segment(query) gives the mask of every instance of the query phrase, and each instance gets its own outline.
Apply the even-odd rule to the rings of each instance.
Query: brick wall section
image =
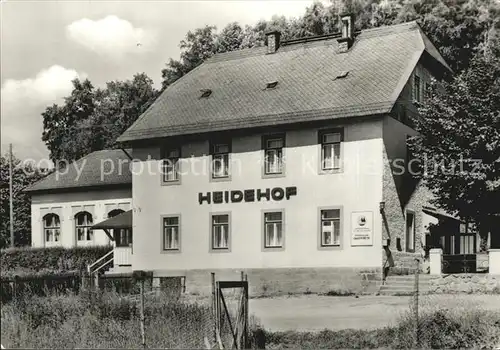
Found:
[[[393,166],[394,159],[400,159],[405,153],[400,150],[396,153],[391,145],[393,155],[388,154],[389,150],[386,145],[383,156],[384,160],[383,185],[383,200],[385,203],[385,222],[382,229],[383,238],[391,238],[390,249],[393,255],[395,266],[392,272],[398,274],[402,274],[415,268],[415,258],[420,258],[422,261],[424,256],[425,234],[425,229],[423,223],[423,216],[422,207],[428,204],[430,193],[421,182],[416,184],[414,179],[410,178],[408,174],[402,175],[394,175]],[[405,214],[406,210],[411,210],[415,216],[415,253],[411,253],[405,252],[406,246],[405,238],[406,222]],[[405,193],[404,192],[414,188],[411,194]],[[383,253],[384,259],[383,263],[386,264],[386,257]],[[397,246],[398,237],[400,241],[400,247]],[[406,147],[401,144],[400,147]]]
[[[430,279],[429,293],[442,294],[469,293],[500,294],[500,275],[482,274],[453,274],[451,275],[432,276]],[[500,295],[499,297],[499,303],[500,301]]]
[[[309,293],[320,294],[331,292],[351,292],[357,294],[375,294],[380,287],[382,274],[380,267],[355,268],[328,268],[282,268],[254,269],[242,270],[247,274],[250,287],[250,296],[255,297],[274,296],[292,294],[305,294]],[[225,269],[218,270],[192,270],[186,271],[186,292],[192,294],[207,295],[211,294],[211,272],[215,272],[216,280],[241,280],[241,270]]]

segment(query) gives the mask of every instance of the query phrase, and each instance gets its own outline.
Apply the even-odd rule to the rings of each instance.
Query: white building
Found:
[[[32,196],[31,214],[32,242],[32,247],[52,247],[56,246],[69,247],[97,245],[111,245],[113,241],[103,232],[93,232],[90,228],[96,223],[131,209],[131,174],[129,169],[130,161],[123,150],[118,149],[94,152],[62,169],[51,174],[35,184],[27,190]]]

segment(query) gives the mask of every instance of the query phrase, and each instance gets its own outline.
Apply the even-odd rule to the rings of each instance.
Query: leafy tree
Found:
[[[261,20],[254,25],[243,28],[237,23],[231,23],[218,34],[212,25],[190,31],[180,45],[182,51],[180,60],[170,59],[162,73],[164,89],[214,54],[264,45],[266,40],[265,33],[274,30],[280,30],[283,40],[335,33],[339,30],[339,13],[350,12],[356,15],[355,29],[359,30],[416,20],[420,24],[424,32],[438,48],[445,59],[455,72],[459,72],[467,68],[470,60],[476,53],[484,51],[488,46],[490,50],[500,50],[497,39],[500,31],[500,2],[488,0],[343,0],[341,2],[333,1],[327,6],[317,1],[306,9],[304,15],[298,18],[287,19],[283,16],[273,16],[270,21]]]
[[[42,135],[42,139],[46,144],[50,152],[50,159],[55,163],[64,160],[71,161],[80,158],[88,153],[88,149],[98,148],[99,150],[100,145],[95,145],[95,140],[91,138],[92,130],[81,128],[88,120],[94,111],[95,107],[95,89],[88,79],[81,81],[76,78],[73,82],[73,90],[70,96],[66,97],[64,105],[60,106],[56,105],[49,107],[42,113],[44,130]]]
[[[443,90],[439,91],[434,87],[427,101],[420,109],[419,117],[415,119],[416,128],[420,135],[412,140],[413,152],[424,166],[425,171],[423,177],[427,186],[435,195],[435,203],[450,213],[457,213],[461,218],[475,223],[483,236],[499,228],[500,200],[500,59],[492,55],[479,54],[470,62],[470,67],[459,75],[451,83],[444,83]],[[500,246],[500,231],[492,235],[492,246]]]
[[[38,169],[32,165],[23,163],[18,159],[13,156],[13,196],[14,218],[14,229],[15,245],[18,246],[30,245],[31,241],[31,203],[29,195],[22,190],[39,180],[46,175],[46,170],[42,169]],[[0,248],[5,248],[10,246],[10,213],[9,190],[9,160],[8,156],[0,156]]]
[[[77,79],[72,82],[74,87],[70,96],[66,97],[63,105],[54,105],[49,107],[42,113],[44,129],[42,139],[46,144],[50,152],[50,159],[55,163],[70,162],[80,158],[94,151],[116,146],[116,138],[128,128],[145,110],[157,98],[158,92],[153,86],[153,82],[145,73],[134,75],[133,80],[108,82],[105,89],[95,89],[89,80],[81,81]]]

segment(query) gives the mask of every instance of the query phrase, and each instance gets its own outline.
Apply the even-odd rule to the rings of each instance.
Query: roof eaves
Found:
[[[366,106],[344,106],[340,108],[327,108],[319,110],[310,110],[298,111],[276,114],[262,115],[251,118],[247,117],[235,120],[211,121],[206,123],[188,124],[151,129],[135,130],[130,132],[126,141],[145,140],[143,139],[177,136],[187,134],[209,132],[247,128],[271,126],[313,121],[319,121],[329,119],[336,119],[374,115],[389,113],[392,109],[396,99],[386,101]]]

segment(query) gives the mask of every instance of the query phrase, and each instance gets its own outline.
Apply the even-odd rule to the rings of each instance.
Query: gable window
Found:
[[[407,211],[406,214],[406,251],[409,252],[414,252],[415,250],[415,217],[413,212]]]
[[[230,232],[229,234],[230,227],[230,223],[229,214],[212,214],[211,219],[212,230],[211,245],[211,250],[228,250],[229,246]]]
[[[80,241],[93,241],[93,232],[91,228],[93,221],[92,215],[88,212],[80,212],[75,215],[75,224],[77,240]]]
[[[43,217],[43,223],[45,238],[45,242],[49,243],[56,242],[60,241],[60,219],[58,215],[54,214],[48,214]]]
[[[321,246],[324,247],[340,246],[340,209],[325,209],[320,211],[320,234]]]
[[[334,130],[330,131],[324,131],[320,132],[319,136],[321,145],[321,170],[326,171],[339,170],[341,167],[341,144],[343,137],[341,130]]]
[[[212,179],[224,178],[228,178],[230,173],[229,165],[231,148],[229,142],[225,143],[214,143],[211,145],[212,157]]]
[[[163,161],[163,182],[166,183],[178,182],[180,180],[179,167],[180,153],[180,149],[176,148],[172,149],[165,150],[165,155]]]
[[[272,136],[267,136],[263,139],[265,155],[264,164],[264,173],[267,175],[283,174],[284,170],[283,154],[283,150],[285,143],[285,139],[284,135],[270,135]]]
[[[180,220],[179,216],[171,216],[163,218],[163,250],[180,250]]]
[[[416,74],[414,76],[413,96],[413,100],[417,102],[421,102],[421,81],[420,77]]]
[[[264,248],[283,248],[283,216],[284,216],[282,211],[276,211],[272,212],[264,212]]]

